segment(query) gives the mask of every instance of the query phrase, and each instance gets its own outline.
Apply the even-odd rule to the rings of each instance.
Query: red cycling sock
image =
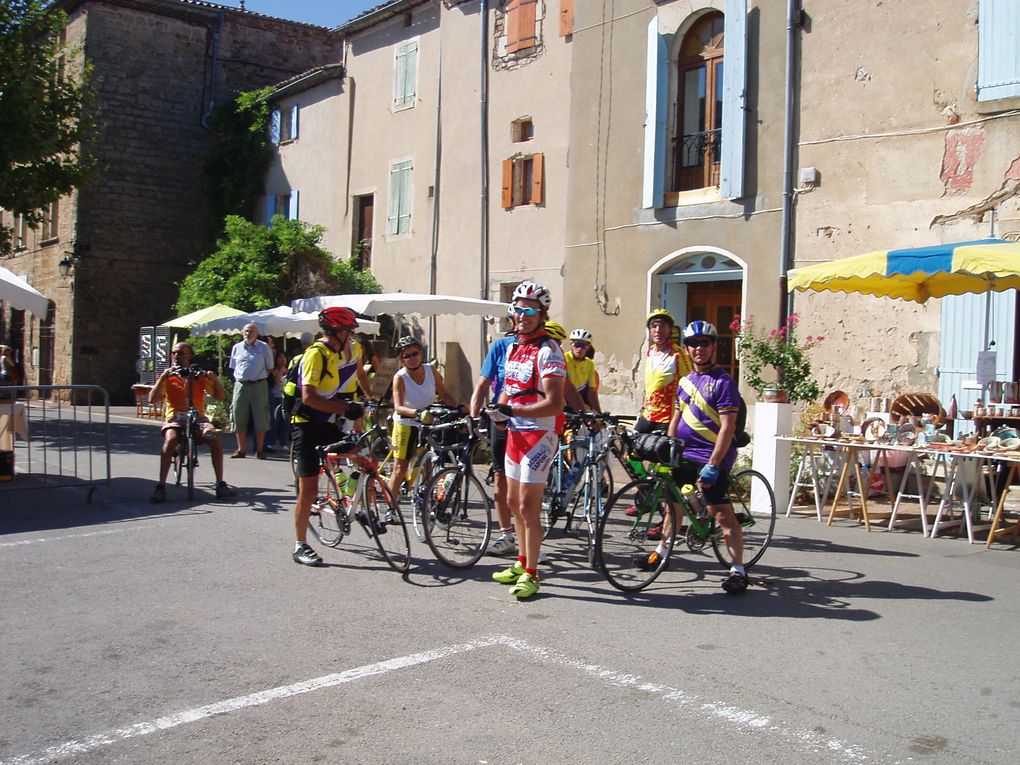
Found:
[[[518,556],[518,561],[520,564],[522,568],[526,566],[526,557],[521,555]]]
[[[525,572],[532,576],[533,580],[537,581],[539,577],[538,578],[537,570],[533,569],[525,568]]]

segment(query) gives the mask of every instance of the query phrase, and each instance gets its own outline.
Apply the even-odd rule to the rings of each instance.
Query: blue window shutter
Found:
[[[979,0],[979,26],[978,39],[979,43],[977,88],[979,101],[988,101],[1002,98],[1020,96],[1020,7],[1015,0]]]
[[[271,111],[270,126],[270,140],[273,145],[279,145],[281,138],[281,113],[279,109],[275,109]]]
[[[289,198],[288,220],[299,220],[299,190],[291,190]]]
[[[396,234],[398,230],[400,204],[401,184],[401,174],[400,165],[391,166],[389,189],[388,211],[387,216],[387,234]]]
[[[290,139],[295,141],[298,137],[299,109],[298,105],[294,105],[291,109],[289,114],[290,122]]]
[[[267,227],[271,226],[273,215],[275,214],[276,198],[274,194],[267,194],[265,197],[265,216],[264,220]]]
[[[723,96],[720,172],[720,195],[727,199],[737,199],[744,196],[744,168],[746,125],[747,17],[746,0],[726,0],[724,27]]]
[[[649,23],[647,33],[646,86],[646,109],[644,131],[644,162],[642,208],[662,208],[664,203],[666,111],[668,72],[668,52],[665,40],[658,30],[658,18],[654,17]]]

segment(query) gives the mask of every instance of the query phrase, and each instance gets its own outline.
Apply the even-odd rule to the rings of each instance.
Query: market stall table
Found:
[[[1003,521],[1003,512],[1006,499],[1011,490],[1012,485],[1020,475],[1020,453],[1013,453],[1017,456],[1003,456],[999,458],[1003,463],[1008,464],[1005,484],[999,497],[985,546],[989,548],[998,536],[1010,536],[1016,541],[1020,532],[1020,513],[1009,523]]]

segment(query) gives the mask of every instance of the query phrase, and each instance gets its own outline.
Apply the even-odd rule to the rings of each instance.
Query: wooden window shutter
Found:
[[[521,0],[508,0],[504,13],[504,32],[506,39],[506,48],[507,52],[514,52],[520,49],[520,4]]]
[[[573,34],[573,23],[574,4],[573,0],[560,0],[559,33],[560,36],[568,36]]]
[[[532,156],[533,165],[532,168],[532,186],[530,190],[530,202],[535,205],[542,204],[544,200],[544,154],[539,153]]]
[[[505,159],[502,163],[502,205],[505,209],[509,209],[513,207],[513,195],[512,191],[513,181],[513,159]]]
[[[535,46],[537,42],[537,8],[538,0],[519,0],[518,9],[518,39],[517,50],[521,50]]]

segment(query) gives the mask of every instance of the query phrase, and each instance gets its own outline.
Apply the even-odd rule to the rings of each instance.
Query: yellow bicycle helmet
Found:
[[[551,321],[547,321],[544,326],[546,333],[554,339],[561,342],[565,340],[567,336],[566,330],[564,328],[561,324]]]
[[[654,319],[663,319],[669,322],[671,326],[676,326],[675,319],[669,311],[663,308],[658,308],[651,311],[646,318],[646,328]]]

